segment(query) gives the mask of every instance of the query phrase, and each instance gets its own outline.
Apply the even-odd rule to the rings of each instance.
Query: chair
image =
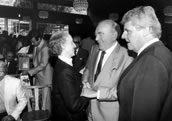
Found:
[[[21,116],[22,121],[48,121],[50,118],[50,111],[46,110],[42,110],[42,106],[44,105],[44,107],[46,103],[46,99],[42,99],[42,101],[40,101],[40,97],[39,92],[41,89],[47,89],[46,92],[51,92],[47,90],[49,89],[50,91],[51,87],[50,85],[43,85],[41,86],[25,86],[27,98],[28,99],[28,103],[27,105],[28,111],[23,113]],[[40,102],[44,103],[41,106]],[[34,101],[35,103],[32,102]]]

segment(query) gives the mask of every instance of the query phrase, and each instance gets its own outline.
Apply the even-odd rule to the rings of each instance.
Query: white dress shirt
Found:
[[[3,79],[1,80],[0,81],[0,113],[2,113],[6,111],[4,101],[4,83]]]
[[[71,66],[73,66],[72,62],[72,58],[68,58],[62,55],[57,56],[59,57],[59,59],[68,64]]]
[[[115,44],[105,51],[105,54],[103,59],[101,68],[103,68],[104,65],[110,55],[116,46],[117,45],[117,41]],[[96,73],[97,68],[99,60],[100,60],[100,58],[102,51],[99,51],[98,58],[96,64],[96,68],[94,73]]]
[[[138,51],[137,56],[145,49],[152,44],[160,40],[157,38],[155,38],[153,39],[142,46],[140,50]]]
[[[115,44],[105,51],[105,54],[103,59],[102,66],[103,67],[108,58],[114,49],[117,45],[117,41]],[[98,90],[97,93],[97,99],[99,99],[100,95],[100,90]],[[98,59],[99,57],[98,61],[100,59],[100,55],[102,51],[100,53],[99,51]],[[97,63],[98,63],[98,62],[97,61]],[[97,67],[96,66],[96,68],[97,68]]]

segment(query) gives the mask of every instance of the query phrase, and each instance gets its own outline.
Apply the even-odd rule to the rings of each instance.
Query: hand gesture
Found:
[[[81,97],[82,96],[89,98],[96,98],[97,96],[97,91],[94,90],[90,88],[85,87],[87,88],[83,88],[81,93]]]

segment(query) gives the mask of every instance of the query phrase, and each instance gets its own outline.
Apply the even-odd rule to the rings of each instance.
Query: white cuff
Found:
[[[100,97],[100,90],[98,90],[97,93],[97,99],[101,98]]]

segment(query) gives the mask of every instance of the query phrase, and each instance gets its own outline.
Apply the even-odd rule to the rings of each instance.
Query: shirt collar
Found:
[[[68,58],[62,55],[57,56],[60,57],[58,58],[71,66],[73,66],[72,62],[72,58]]]
[[[142,46],[140,50],[138,51],[137,56],[144,50],[149,46],[154,43],[160,40],[157,38],[155,38],[153,39]]]
[[[117,42],[115,42],[115,44],[110,47],[110,48],[105,51],[107,53],[105,54],[110,53],[111,53],[117,45]]]

